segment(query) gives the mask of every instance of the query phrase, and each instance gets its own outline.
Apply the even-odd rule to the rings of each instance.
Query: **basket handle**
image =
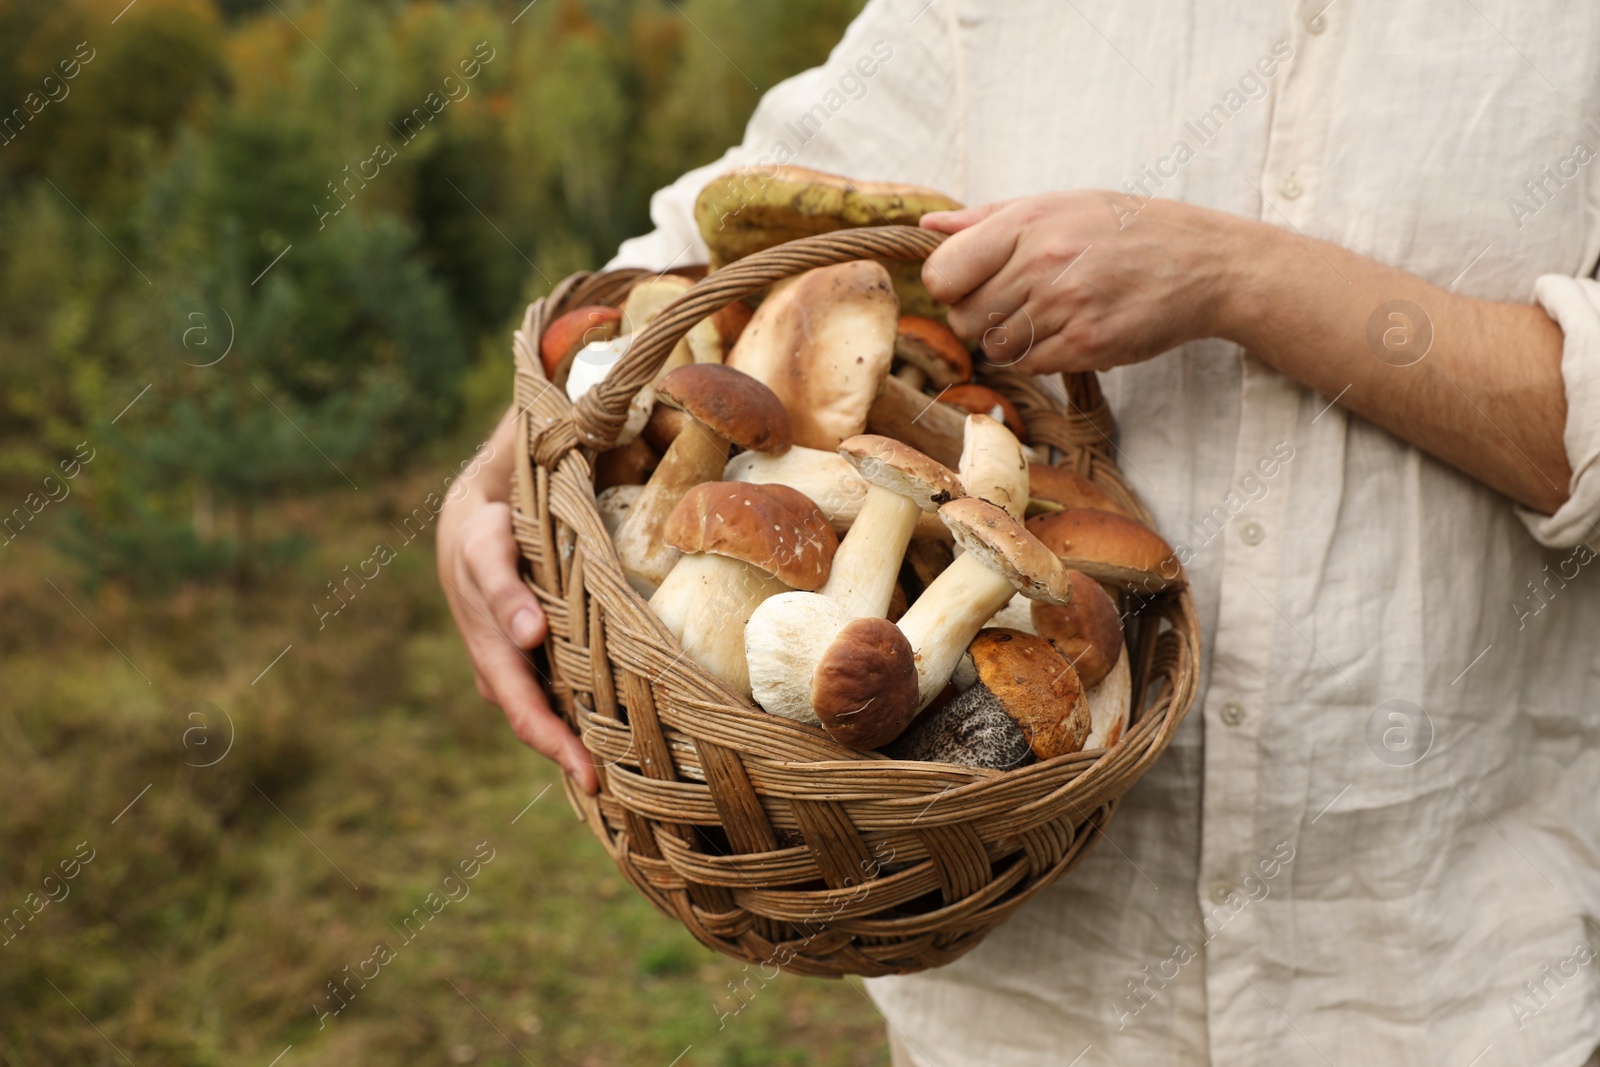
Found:
[[[916,227],[898,225],[844,229],[793,240],[750,255],[708,275],[675,300],[645,327],[604,380],[578,400],[571,415],[572,442],[602,451],[611,448],[623,427],[632,398],[653,379],[679,341],[698,322],[734,301],[783,279],[817,267],[864,259],[923,259],[939,246],[946,235]]]

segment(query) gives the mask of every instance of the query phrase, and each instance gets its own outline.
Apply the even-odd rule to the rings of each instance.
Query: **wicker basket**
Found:
[[[1187,590],[1144,602],[1127,630],[1136,711],[1120,743],[1003,772],[939,764],[894,761],[845,749],[815,728],[763,713],[691,660],[627,582],[597,510],[590,462],[620,431],[629,401],[693,324],[734,300],[807,269],[855,259],[921,259],[938,246],[940,235],[909,227],[850,229],[798,240],[737,261],[695,285],[647,327],[608,378],[575,406],[544,379],[536,349],[545,326],[564,311],[587,304],[619,304],[641,271],[573,275],[531,306],[515,344],[518,421],[514,532],[550,625],[544,654],[555,704],[599,763],[600,794],[589,798],[567,784],[568,797],[634,887],[706,945],[736,958],[820,976],[905,974],[953,961],[1084,856],[1125,793],[1163,751],[1196,695],[1199,627]],[[1069,376],[1069,409],[1064,412],[1024,374],[991,370],[984,379],[1016,402],[1034,439],[1148,521],[1109,456],[1112,421],[1093,374]]]

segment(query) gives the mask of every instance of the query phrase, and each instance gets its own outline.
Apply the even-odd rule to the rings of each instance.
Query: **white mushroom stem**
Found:
[[[751,615],[764,600],[790,587],[761,569],[737,559],[710,553],[687,554],[674,566],[649,601],[651,608],[678,640],[689,657],[719,677],[746,698],[752,696],[745,652],[745,629]]]
[[[676,437],[615,535],[614,542],[627,580],[642,596],[651,597],[679,561],[681,553],[664,542],[661,533],[667,518],[686,493],[696,485],[717,479],[726,461],[730,442],[699,423],[691,422]]]
[[[897,623],[914,650],[919,692],[918,709],[925,708],[944,688],[968,645],[991,616],[1006,604],[1016,590],[1010,581],[968,552],[959,557],[931,583]]]
[[[818,592],[839,604],[854,618],[886,616],[902,560],[922,511],[912,499],[882,487],[870,484],[859,515],[836,552],[828,580]]]
[[[870,485],[847,460],[835,452],[795,446],[779,456],[750,451],[743,452],[728,461],[721,480],[761,484],[781,484],[800,491],[816,503],[837,533],[843,534],[852,529],[865,503]],[[916,538],[951,542],[951,534],[935,513],[919,513],[915,529]]]

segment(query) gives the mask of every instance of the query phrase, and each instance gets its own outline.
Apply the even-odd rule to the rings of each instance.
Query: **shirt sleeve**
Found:
[[[1592,280],[1551,274],[1540,277],[1535,284],[1534,298],[1564,331],[1562,374],[1567,404],[1564,444],[1570,466],[1569,499],[1552,515],[1546,516],[1518,507],[1518,514],[1536,539],[1546,547],[1572,547],[1585,540],[1600,539],[1597,522],[1600,518],[1600,285]]]
[[[694,169],[652,196],[650,212],[655,231],[625,241],[606,268],[635,267],[662,270],[672,266],[706,261],[708,253],[695,224],[693,209],[698,193],[711,178],[736,166],[791,163],[864,180],[890,180],[929,186],[958,199],[962,196],[959,147],[962,135],[960,54],[955,44],[951,0],[870,0],[824,63],[777,84],[763,96],[746,129],[744,140],[713,163]]]

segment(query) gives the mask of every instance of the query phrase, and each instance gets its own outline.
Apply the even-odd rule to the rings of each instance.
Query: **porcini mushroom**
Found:
[[[569,367],[564,388],[569,398],[575,402],[606,378],[626,353],[632,342],[632,335],[622,335],[607,341],[596,341],[583,346],[574,357]],[[614,444],[618,446],[625,445],[637,438],[648,421],[655,402],[654,385],[647,384],[631,399],[624,426]]]
[[[761,383],[731,368],[717,364],[690,364],[676,369],[661,379],[656,390],[659,402],[681,410],[692,422],[676,436],[614,539],[625,576],[641,595],[650,597],[679,559],[677,551],[662,539],[661,530],[669,515],[692,486],[718,479],[725,464],[730,443],[759,452],[782,452],[790,446],[788,418],[777,398]]]
[[[1029,519],[1027,526],[1067,567],[1083,571],[1092,578],[1126,591],[1149,596],[1186,583],[1181,565],[1170,546],[1159,535],[1137,521],[1115,513],[1088,508],[1074,508]]]
[[[620,334],[621,309],[603,305],[590,305],[577,308],[558,317],[546,328],[540,344],[541,361],[547,380],[558,387],[564,387],[571,364],[579,350],[590,343],[610,341]]]
[[[727,365],[745,371],[771,388],[791,414],[795,444],[830,451],[865,428],[868,413],[892,362],[899,306],[885,269],[874,261],[860,260],[810,270],[776,287],[757,310],[727,358]]]
[[[1043,463],[1029,463],[1029,517],[1076,507],[1085,507],[1133,517],[1126,509],[1090,479],[1072,470]]]
[[[935,513],[944,504],[962,495],[962,484],[949,469],[899,441],[876,435],[859,435],[846,439],[837,449],[869,485],[859,516],[839,546],[829,580],[819,592],[842,605],[852,617],[884,617],[892,598],[901,562],[915,529],[919,513]]]
[[[1008,427],[988,415],[971,413],[965,420],[962,453],[957,467],[968,495],[985,500],[1003,509],[1019,522],[1024,519],[1029,498],[1028,465],[1020,441]]]
[[[1111,670],[1098,684],[1087,691],[1091,715],[1090,733],[1084,744],[1085,749],[1110,748],[1123,737],[1131,717],[1132,686],[1128,652],[1124,646]]]
[[[649,601],[650,606],[691,657],[745,697],[751,694],[745,651],[745,629],[752,612],[767,598],[790,589],[815,590],[826,582],[837,540],[821,511],[803,495],[784,486],[710,482],[695,486],[682,497],[662,530],[663,541],[684,554]]]
[[[853,526],[866,499],[868,484],[845,458],[835,451],[824,451],[796,445],[783,454],[766,454],[747,451],[732,457],[724,469],[722,480],[768,484],[783,484],[802,492],[821,508],[836,532],[842,535]],[[948,543],[951,536],[935,515],[919,513],[914,536],[919,539],[931,538]]]
[[[813,593],[789,592],[769,597],[754,610],[745,629],[745,646],[752,692],[756,701],[768,712],[795,720],[820,724],[835,739],[857,749],[874,749],[896,738],[916,716],[917,685],[913,651],[901,630],[883,618],[854,618],[834,600]]]
[[[621,334],[636,335],[650,322],[693,285],[689,279],[673,274],[662,274],[645,278],[635,283],[629,291],[621,310]],[[657,378],[679,367],[696,361],[686,337],[676,344],[658,373]]]
[[[983,414],[1003,422],[1023,444],[1031,444],[1031,437],[1019,411],[1007,397],[990,387],[975,383],[964,383],[951,386],[939,393],[938,400],[972,414]]]
[[[608,534],[614,537],[617,530],[628,515],[644,489],[643,484],[618,484],[605,489],[598,494],[596,501],[597,510]]]
[[[1124,642],[1122,625],[1116,605],[1097,581],[1081,571],[1068,569],[1067,576],[1073,592],[1069,603],[1062,605],[1030,602],[1032,631],[1051,643],[1076,670],[1086,688],[1093,689],[1109,674],[1122,653]]]
[[[916,653],[920,710],[933,700],[948,681],[960,657],[987,620],[1019,590],[1032,599],[1066,603],[1072,594],[1062,566],[1048,548],[1001,508],[972,496],[943,505],[939,514],[965,552],[933,580],[898,623]]]
[[[898,321],[894,355],[900,366],[894,373],[898,379],[917,389],[930,385],[936,389],[942,389],[967,381],[972,375],[971,356],[964,344],[943,322],[923,316],[903,314]]]
[[[1081,750],[1091,730],[1091,710],[1078,674],[1049,643],[1036,636],[1009,629],[985,629],[973,640],[969,650],[978,677],[974,684],[911,728],[888,751],[893,758],[942,762],[995,769],[1007,769]]]

